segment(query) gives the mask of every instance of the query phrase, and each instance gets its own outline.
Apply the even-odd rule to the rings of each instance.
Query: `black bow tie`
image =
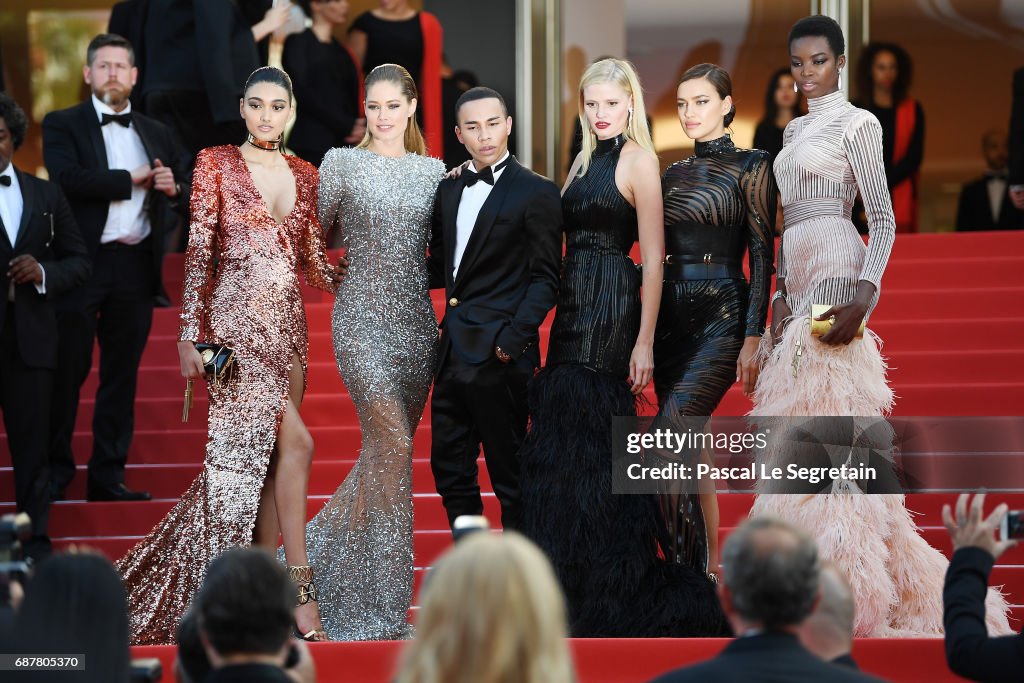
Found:
[[[8,175],[0,176],[0,185],[9,187],[12,183],[12,178]]]
[[[107,125],[108,123],[113,122],[117,123],[125,127],[129,127],[131,122],[132,116],[130,112],[123,114],[111,114],[103,113],[102,115],[101,126]]]
[[[473,171],[471,165],[466,167],[462,172],[461,175],[466,187],[473,187],[479,180],[493,186],[495,181],[494,172],[501,171],[509,162],[512,156],[508,156],[503,162],[493,167],[489,166],[482,171],[478,172]]]

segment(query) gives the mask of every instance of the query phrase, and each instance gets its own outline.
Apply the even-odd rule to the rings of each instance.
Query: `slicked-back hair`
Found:
[[[506,118],[509,116],[507,104],[501,94],[495,90],[484,86],[477,86],[471,88],[460,95],[455,106],[455,112],[456,122],[458,122],[458,115],[463,105],[467,104],[471,102],[486,99],[498,99]]]
[[[243,93],[247,94],[250,88],[254,85],[260,83],[267,83],[278,86],[287,91],[290,104],[294,99],[292,82],[290,77],[284,70],[271,66],[263,66],[253,71],[249,76],[244,84]]]
[[[3,119],[11,136],[14,150],[18,150],[24,141],[27,129],[28,123],[26,115],[19,105],[6,93],[0,92],[0,119]]]
[[[820,565],[816,545],[809,536],[779,519],[766,516],[752,519],[739,527],[726,539],[722,552],[723,578],[732,600],[733,608],[745,621],[758,622],[767,630],[799,624],[811,611],[818,592]]]
[[[812,15],[798,20],[792,27],[786,44],[790,47],[795,40],[805,37],[824,37],[827,41],[836,58],[845,54],[845,39],[840,25],[832,18],[822,15]]]
[[[690,68],[681,77],[680,84],[691,80],[706,79],[715,89],[722,100],[732,95],[732,85],[731,78],[727,71],[718,65],[710,63],[701,63]],[[734,103],[728,112],[723,118],[724,125],[727,129],[735,118],[736,110]]]
[[[98,50],[105,47],[115,47],[127,49],[130,64],[135,67],[135,53],[132,44],[125,38],[117,34],[107,33],[97,35],[91,40],[87,48],[87,65],[92,65]]]

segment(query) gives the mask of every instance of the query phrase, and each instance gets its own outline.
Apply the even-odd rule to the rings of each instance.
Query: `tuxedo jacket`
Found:
[[[847,667],[827,662],[817,657],[802,646],[794,635],[781,633],[766,633],[758,635],[737,638],[730,642],[720,654],[711,660],[672,671],[657,678],[653,683],[691,683],[721,681],[737,681],[773,683],[816,683],[820,682],[851,683],[881,680]]]
[[[1009,185],[1024,185],[1024,67],[1015,71],[1013,75],[1011,114],[1009,129]]]
[[[526,354],[535,367],[540,364],[538,328],[556,302],[561,254],[562,222],[561,198],[557,187],[550,181],[519,164],[512,156],[481,208],[460,263],[457,278],[452,275],[457,233],[456,221],[464,184],[461,179],[449,178],[439,183],[433,210],[429,265],[432,288],[445,288],[446,310],[440,326],[442,331],[440,368],[450,352],[469,364],[479,364],[493,357],[496,345],[515,359]]]
[[[135,65],[138,70],[138,77],[130,97],[134,111],[142,111],[142,96],[145,90],[145,77],[148,72],[143,34],[148,8],[148,0],[123,0],[112,7],[108,25],[108,32],[119,35],[127,39],[132,45],[135,57]]]
[[[0,230],[0,258],[5,265],[17,256],[28,254],[34,257],[45,271],[45,294],[40,294],[34,283],[14,284],[14,305],[10,308],[0,301],[0,328],[5,324],[8,311],[13,311],[18,347],[26,366],[55,370],[58,351],[58,332],[52,297],[79,286],[87,280],[91,272],[91,263],[71,209],[59,186],[15,169],[23,198],[23,211],[15,242],[12,246],[6,230]],[[6,268],[0,270],[0,294],[6,303],[11,284]]]
[[[1024,213],[1016,208],[1010,200],[1008,191],[1004,194],[998,222],[993,219],[988,196],[987,178],[983,177],[963,186],[958,204],[956,231],[976,231],[1024,229]]]
[[[147,70],[144,87],[138,90],[143,98],[150,92],[169,91],[194,91],[207,100],[214,120],[219,123],[239,122],[239,102],[246,79],[260,64],[257,47],[251,29],[237,3],[232,0],[142,0],[137,11],[145,13],[142,30],[142,50]]]
[[[1024,634],[996,637],[988,637],[985,619],[988,578],[996,559],[987,551],[974,547],[965,547],[954,552],[947,570],[943,592],[946,659],[950,669],[956,674],[975,681],[1019,681],[1024,671]]]
[[[43,120],[43,149],[45,163],[51,179],[59,184],[65,192],[91,258],[95,258],[107,218],[110,201],[130,199],[132,190],[130,170],[109,168],[101,127],[91,98],[77,106],[49,113]],[[151,292],[156,302],[166,305],[167,298],[162,285],[161,268],[166,232],[174,227],[176,213],[184,214],[187,209],[190,186],[190,155],[178,141],[170,128],[159,122],[133,110],[132,125],[140,137],[150,163],[157,159],[173,170],[176,182],[181,185],[181,194],[172,201],[160,191],[150,190],[146,201],[151,230],[153,262]],[[59,302],[62,308],[77,306],[78,296],[70,295]]]

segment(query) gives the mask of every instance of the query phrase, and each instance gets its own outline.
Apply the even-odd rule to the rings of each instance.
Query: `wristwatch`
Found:
[[[495,346],[495,354],[498,359],[503,363],[507,363],[511,361],[512,357],[501,349],[500,346]]]

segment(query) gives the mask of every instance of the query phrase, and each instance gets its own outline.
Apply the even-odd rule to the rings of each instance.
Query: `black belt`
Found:
[[[741,264],[734,260],[710,255],[701,256],[686,254],[681,255],[669,254],[665,259],[662,279],[671,281],[724,279],[745,279]]]

